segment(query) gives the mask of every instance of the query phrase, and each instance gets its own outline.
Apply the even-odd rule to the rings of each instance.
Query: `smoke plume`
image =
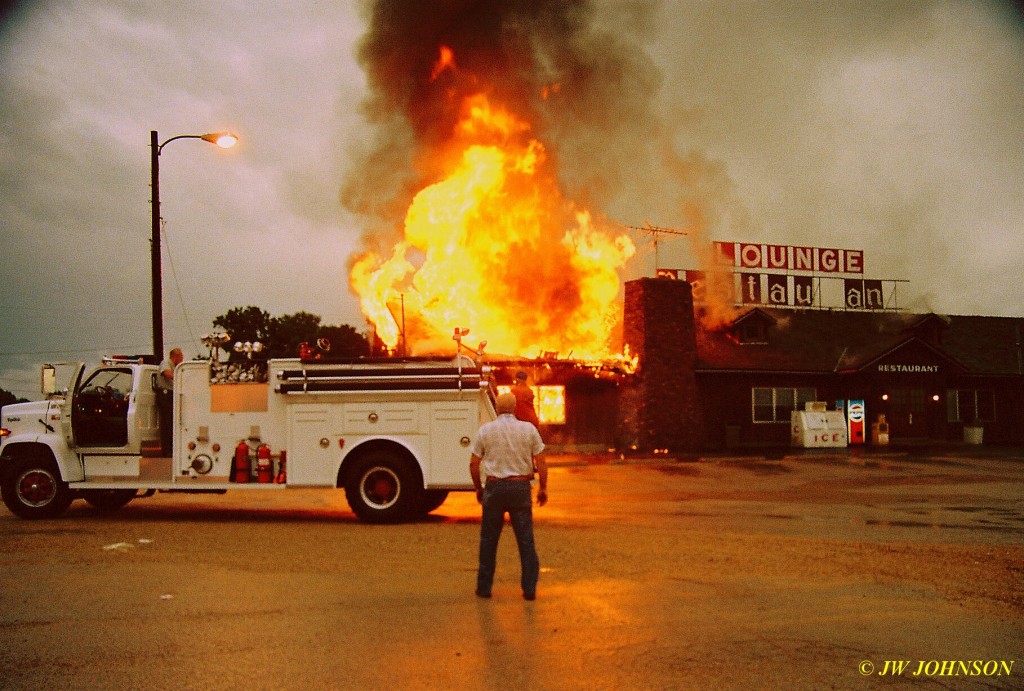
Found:
[[[622,141],[635,138],[629,128],[644,127],[646,109],[659,85],[658,72],[641,48],[642,32],[649,8],[638,3],[630,8],[631,15],[618,30],[603,28],[591,2],[566,3],[559,0],[513,0],[509,2],[454,0],[446,2],[376,2],[367,7],[369,26],[357,53],[367,76],[369,93],[363,105],[366,118],[376,127],[376,135],[341,191],[346,207],[368,216],[396,220],[396,211],[406,208],[416,190],[437,177],[435,152],[446,145],[459,118],[462,99],[485,88],[494,100],[514,105],[520,116],[532,124],[533,135],[544,141],[550,155],[556,156],[568,196],[598,206],[610,200],[625,156],[615,153]],[[437,70],[440,46],[451,48],[455,62],[450,68]]]
[[[615,222],[636,223],[640,219],[619,216],[646,213],[642,203],[655,195],[675,218],[685,218],[694,248],[706,245],[708,226],[720,223],[734,205],[730,183],[722,169],[698,154],[679,155],[656,112],[655,101],[662,86],[662,75],[643,47],[658,15],[653,3],[601,3],[552,0],[397,2],[382,0],[365,6],[368,26],[357,53],[367,77],[368,94],[361,107],[374,132],[341,189],[342,204],[365,219],[364,243],[368,252],[387,253],[402,236],[402,221],[416,193],[443,176],[456,152],[450,149],[468,98],[483,92],[491,102],[506,104],[529,126],[529,136],[541,141],[562,196],[590,211],[596,225],[623,231]],[[538,331],[552,327],[548,322],[536,324]]]

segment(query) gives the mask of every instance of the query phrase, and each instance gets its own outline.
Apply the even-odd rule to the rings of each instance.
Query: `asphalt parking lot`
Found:
[[[878,454],[816,453],[697,459],[554,456],[548,505],[535,511],[542,570],[537,602],[523,602],[518,589],[518,562],[511,530],[503,536],[493,600],[473,597],[479,516],[472,494],[455,494],[425,522],[373,527],[356,522],[341,491],[232,492],[224,496],[159,495],[134,501],[116,514],[100,515],[79,501],[59,520],[25,521],[0,508],[0,687],[7,689],[237,689],[447,689],[906,688],[1022,688],[1024,678],[1024,452],[891,452]]]

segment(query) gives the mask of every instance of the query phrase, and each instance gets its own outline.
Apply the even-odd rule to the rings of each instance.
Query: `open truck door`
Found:
[[[65,394],[61,412],[61,419],[62,431],[68,447],[75,448],[76,444],[74,431],[75,427],[74,419],[75,401],[81,382],[85,367],[84,363],[76,363],[69,382],[69,387]],[[55,377],[52,373],[48,378],[46,370],[53,372],[54,368],[48,365],[44,367],[43,382],[55,382]],[[44,394],[53,392],[44,392]]]

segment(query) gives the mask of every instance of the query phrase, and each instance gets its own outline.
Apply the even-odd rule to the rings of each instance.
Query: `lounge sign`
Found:
[[[852,310],[886,310],[886,284],[892,284],[893,291],[896,282],[864,278],[864,250],[714,241],[713,246],[717,264],[723,267],[720,271],[700,271],[668,269],[657,269],[657,276],[676,279],[683,278],[692,286],[695,304],[724,302],[741,305],[760,305],[780,307],[826,309],[839,307]],[[895,301],[894,291],[889,301]]]
[[[659,277],[677,279],[681,277],[692,285],[694,303],[723,302],[746,305],[763,305],[777,307],[812,308],[836,307],[837,297],[842,300],[842,307],[853,310],[880,310],[886,308],[883,280],[849,279],[831,278],[842,287],[842,295],[823,295],[822,278],[813,276],[796,276],[781,274],[764,274],[745,272],[736,273],[662,269],[657,272]]]
[[[713,243],[718,263],[743,269],[760,269],[818,273],[832,273],[863,274],[864,268],[863,250],[855,249],[842,249],[727,242],[715,241]]]

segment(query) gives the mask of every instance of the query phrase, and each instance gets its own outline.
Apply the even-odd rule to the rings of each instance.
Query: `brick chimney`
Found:
[[[619,438],[626,449],[633,446],[642,451],[665,449],[672,451],[695,451],[702,447],[703,428],[694,371],[696,360],[695,322],[691,286],[687,282],[663,278],[643,278],[626,283],[624,307],[624,341],[632,355],[639,355],[639,367],[636,375],[624,383],[620,392],[619,411]]]

